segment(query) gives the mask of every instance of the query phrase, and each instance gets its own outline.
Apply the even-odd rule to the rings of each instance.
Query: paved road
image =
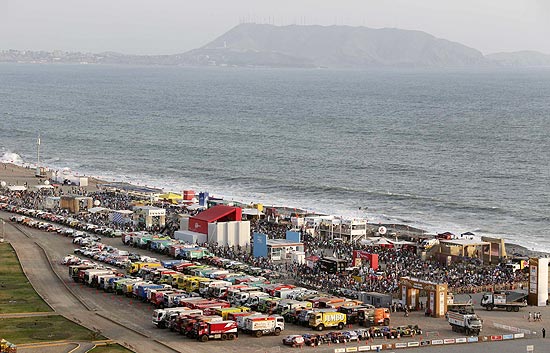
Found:
[[[167,346],[179,352],[211,352],[223,349],[227,352],[278,352],[290,349],[281,345],[280,337],[264,337],[257,339],[243,335],[236,341],[199,343],[166,330],[160,330],[153,327],[150,319],[152,311],[151,307],[138,301],[109,294],[74,283],[69,279],[67,267],[58,264],[65,255],[73,252],[74,246],[69,238],[29,228],[23,228],[30,238],[15,230],[13,225],[6,223],[7,237],[21,255],[22,265],[38,292],[43,294],[57,312],[89,328],[97,328],[106,336],[138,352],[169,352]],[[424,318],[422,314],[413,312],[407,319],[397,312],[392,318],[392,325],[417,324],[425,330],[442,337],[458,337],[442,319]],[[526,313],[509,313],[501,311],[487,312],[479,312],[485,320],[484,334],[498,334],[507,333],[492,327],[492,322],[499,322],[539,331],[540,323],[527,323],[524,317]],[[528,340],[518,340],[513,342],[425,348],[431,351],[460,352],[496,351],[496,344],[500,353],[524,352]],[[124,246],[120,239],[104,238],[104,243],[135,252],[151,255],[148,251]],[[34,241],[42,245],[53,263],[53,268],[71,290],[67,290],[59,278],[49,269],[47,260]],[[283,334],[297,334],[307,332],[303,328],[289,325]],[[335,348],[343,345],[333,345],[330,347],[306,348],[318,352],[333,352]],[[74,295],[82,299],[90,311],[76,300]],[[122,327],[108,320],[115,321],[140,333]],[[165,257],[153,253],[156,258],[164,259]],[[379,339],[374,344],[382,343]],[[166,344],[162,347],[159,342]]]
[[[98,315],[111,316],[109,305],[103,309],[99,304],[92,305],[98,311],[89,311],[70,291],[65,288],[60,280],[51,269],[44,253],[34,241],[44,244],[48,244],[47,251],[56,248],[58,252],[52,252],[58,256],[60,251],[64,251],[68,247],[68,243],[50,242],[54,235],[41,232],[27,232],[30,229],[25,229],[30,238],[18,231],[10,224],[6,223],[6,236],[16,251],[24,271],[35,289],[56,312],[93,330],[99,330],[106,336],[137,352],[167,352],[171,350],[152,339],[143,336]],[[184,352],[191,352],[191,350],[180,350]],[[121,318],[126,315],[122,313]]]

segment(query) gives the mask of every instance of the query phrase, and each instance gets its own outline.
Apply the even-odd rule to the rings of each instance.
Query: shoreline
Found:
[[[9,185],[27,185],[30,187],[41,184],[44,179],[39,178],[34,175],[34,169],[33,165],[25,162],[25,166],[18,165],[14,163],[1,161],[0,164],[0,181],[4,181]],[[523,256],[536,257],[546,257],[550,256],[550,252],[535,250],[514,242],[505,241],[507,255],[512,256],[517,253]],[[367,223],[371,227],[371,231],[382,225],[386,227],[391,232],[401,233],[406,232],[413,235],[419,235],[423,233],[429,234],[425,230],[404,224],[392,223]],[[83,189],[89,192],[95,192],[100,190],[102,184],[108,184],[109,182],[92,176],[82,175],[88,177],[89,185]],[[60,185],[59,187],[65,192],[75,188],[75,186]],[[49,177],[51,172],[47,172]]]

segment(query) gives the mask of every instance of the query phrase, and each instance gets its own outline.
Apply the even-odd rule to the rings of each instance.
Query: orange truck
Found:
[[[357,315],[357,319],[360,325],[365,326],[372,326],[381,325],[388,326],[390,323],[390,310],[387,308],[366,308],[358,311]]]

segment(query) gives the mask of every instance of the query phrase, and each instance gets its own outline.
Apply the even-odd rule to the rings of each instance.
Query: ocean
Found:
[[[178,191],[192,189],[239,201],[291,206],[346,217],[366,217],[372,222],[409,224],[433,232],[466,232],[503,237],[531,248],[550,251],[550,69],[508,70],[501,69],[435,70],[412,69],[351,71],[339,70],[149,67],[58,65],[0,64],[0,158],[6,161],[36,163],[36,139],[40,133],[42,162],[50,168],[64,168],[111,181],[126,181]]]

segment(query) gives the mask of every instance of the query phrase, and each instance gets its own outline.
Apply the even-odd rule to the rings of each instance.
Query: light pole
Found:
[[[0,218],[0,222],[2,225],[2,238],[0,239],[0,243],[3,243],[4,242],[5,234],[5,222],[3,218]]]

